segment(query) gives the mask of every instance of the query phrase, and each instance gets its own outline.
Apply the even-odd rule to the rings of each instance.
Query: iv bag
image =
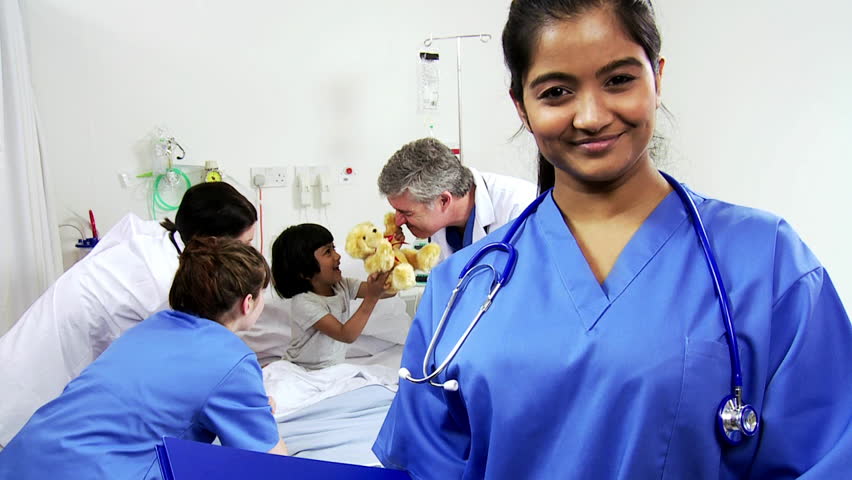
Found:
[[[420,51],[419,54],[420,61],[418,67],[418,112],[429,111],[434,111],[438,109],[439,89],[439,71],[438,66],[439,54],[435,52]]]

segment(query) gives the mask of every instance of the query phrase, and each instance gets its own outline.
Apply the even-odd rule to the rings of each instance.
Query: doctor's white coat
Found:
[[[35,302],[0,340],[0,392],[4,393],[0,405],[0,445],[6,445],[37,409],[60,394],[68,382],[74,378],[100,354],[123,332],[154,313],[168,306],[168,293],[178,266],[178,250],[169,237],[167,231],[154,221],[143,221],[132,213],[123,218],[105,235],[91,252],[67,271],[44,293]],[[174,235],[179,247],[183,248],[179,235]]]
[[[529,181],[513,177],[490,173],[481,172],[469,167],[474,177],[476,187],[475,192],[475,215],[472,236],[472,242],[476,242],[492,231],[508,223],[519,215],[537,196],[537,186]],[[446,229],[441,229],[432,236],[430,241],[438,244],[441,248],[441,261],[453,253],[447,243],[446,236]]]

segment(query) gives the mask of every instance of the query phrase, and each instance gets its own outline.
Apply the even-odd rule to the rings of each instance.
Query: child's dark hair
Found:
[[[290,298],[301,293],[312,291],[310,279],[321,270],[314,254],[317,249],[333,242],[333,236],[326,228],[320,225],[309,223],[305,223],[286,228],[278,237],[272,245],[272,273],[274,290],[283,298]]]
[[[169,302],[173,309],[216,321],[233,308],[235,304],[249,294],[257,298],[268,285],[271,275],[269,267],[263,256],[253,247],[232,238],[222,237],[194,237],[186,246],[180,257],[179,266],[169,293]]]

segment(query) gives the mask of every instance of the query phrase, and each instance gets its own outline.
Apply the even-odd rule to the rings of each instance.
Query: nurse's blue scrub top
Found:
[[[163,311],[152,316],[122,335],[94,362],[69,384],[59,397],[38,410],[19,433],[0,454],[0,479],[85,478],[140,479],[161,478],[154,446],[168,436],[210,443],[218,435],[222,445],[266,452],[278,443],[279,435],[262,382],[262,374],[254,354],[241,339],[221,324],[176,311]]]
[[[599,479],[840,478],[852,478],[852,327],[826,271],[786,222],[770,214],[693,195],[702,215],[732,303],[745,382],[744,399],[756,407],[762,421],[760,433],[737,447],[724,446],[715,426],[718,403],[730,393],[731,369],[722,317],[699,242],[677,193],[670,192],[629,241],[603,285],[598,283],[550,195],[514,237],[519,256],[516,271],[438,381],[459,380],[458,392],[403,381],[372,450],[385,466],[408,470],[414,478],[590,478]],[[502,239],[508,225],[448,259],[433,271],[407,340],[401,365],[421,377],[423,356],[461,270],[480,245]],[[491,275],[480,274],[458,299],[428,369],[441,363],[484,301]],[[501,269],[506,253],[493,253],[485,259]]]

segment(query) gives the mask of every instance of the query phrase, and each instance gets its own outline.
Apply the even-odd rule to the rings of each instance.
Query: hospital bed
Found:
[[[267,297],[267,305],[256,326],[241,336],[258,355],[258,360],[264,368],[264,381],[268,393],[277,399],[279,406],[276,418],[281,436],[287,444],[290,454],[299,457],[364,465],[379,465],[371,448],[394,397],[398,381],[396,374],[400,364],[402,349],[416,304],[412,305],[411,298],[419,298],[419,292],[413,292],[406,297],[379,301],[361,337],[349,347],[345,364],[325,369],[320,375],[331,374],[330,379],[325,378],[315,381],[299,377],[298,367],[280,359],[289,341],[289,301],[271,296]],[[353,301],[352,312],[358,307]]]

